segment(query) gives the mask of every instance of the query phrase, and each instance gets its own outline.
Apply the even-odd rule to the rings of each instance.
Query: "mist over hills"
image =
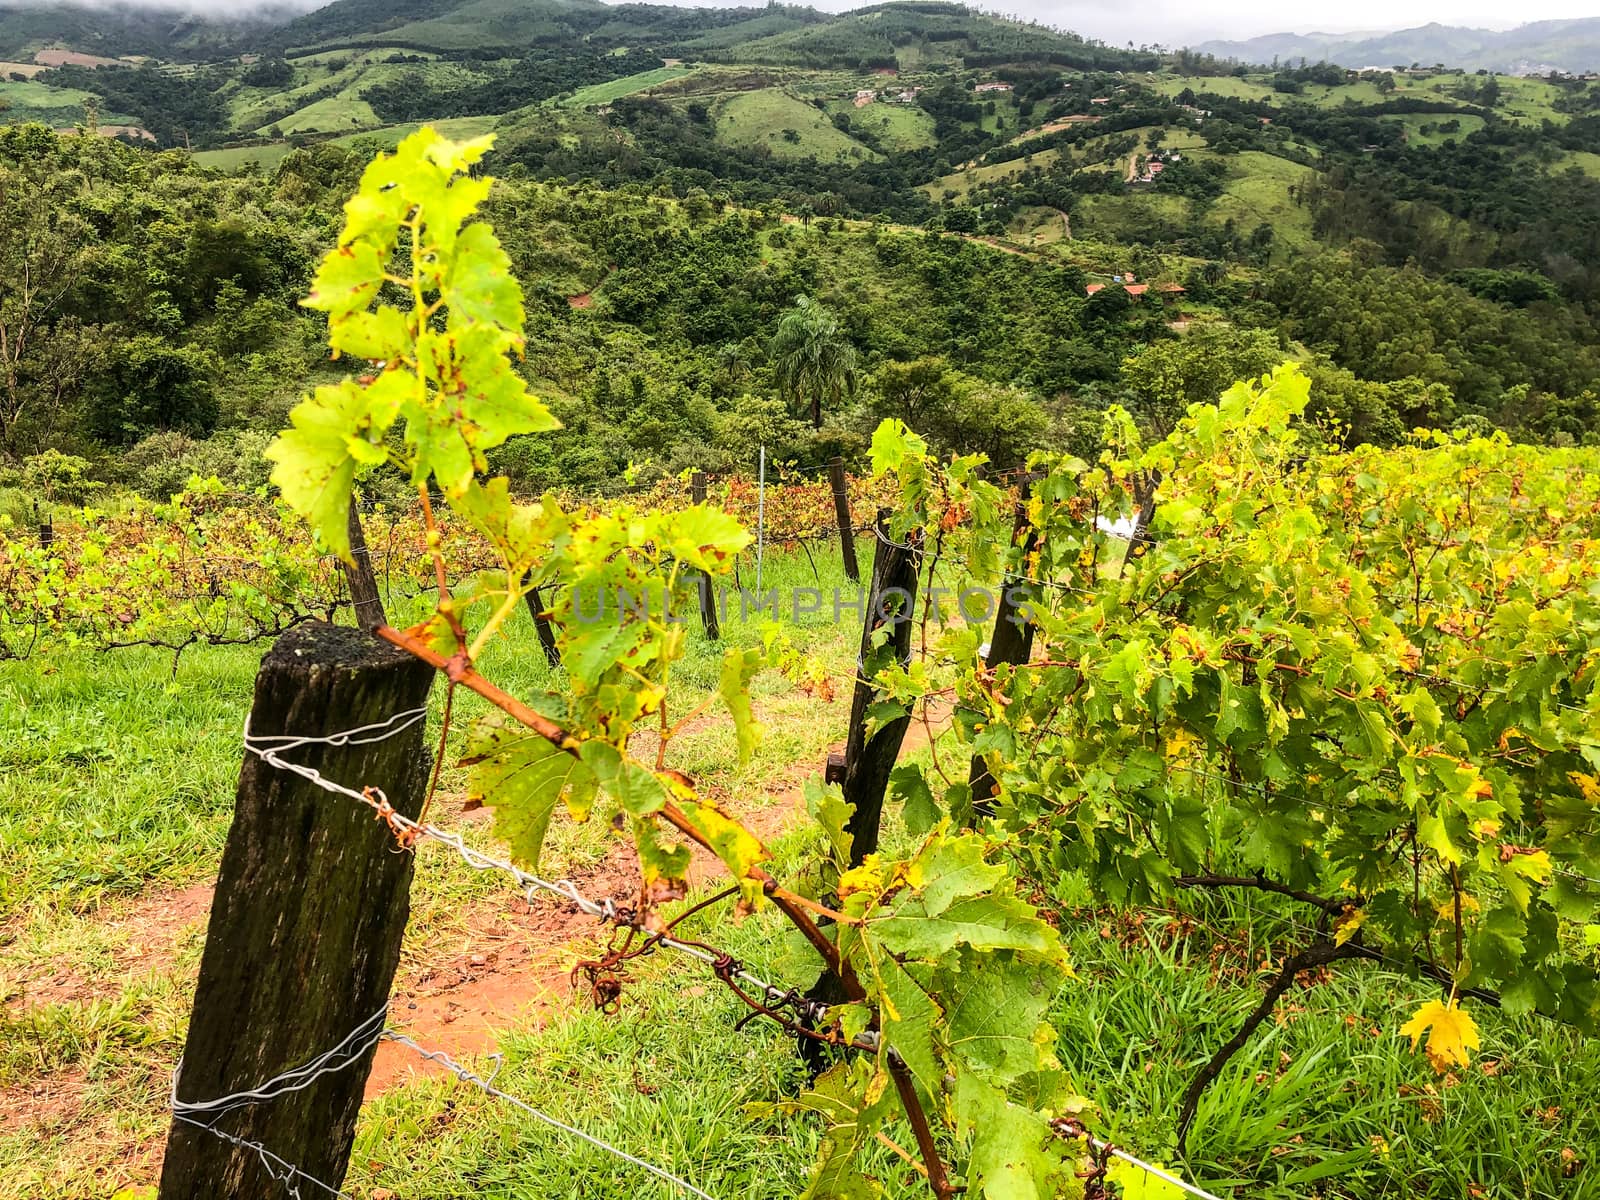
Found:
[[[1600,22],[1599,18],[1536,21],[1505,31],[1467,28],[1434,23],[1390,33],[1375,34],[1277,33],[1239,41],[1212,40],[1194,47],[1202,52],[1255,64],[1305,60],[1327,60],[1352,68],[1441,63],[1462,68],[1513,74],[1543,74],[1553,70],[1579,74],[1600,70]]]

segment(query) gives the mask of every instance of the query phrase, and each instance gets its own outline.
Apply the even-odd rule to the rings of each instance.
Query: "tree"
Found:
[[[1275,336],[1261,330],[1245,330],[1224,326],[1201,327],[1182,338],[1159,342],[1124,360],[1122,377],[1137,399],[1137,407],[1154,428],[1164,433],[1173,428],[1191,404],[1204,403],[1224,391],[1233,380],[1259,378],[1284,358]]]
[[[39,405],[42,395],[60,394],[50,383],[58,373],[52,365],[60,356],[51,352],[51,324],[77,281],[80,269],[81,226],[59,213],[60,197],[51,196],[39,182],[22,173],[0,169],[0,443],[8,454],[16,454],[19,423]]]
[[[110,444],[131,444],[148,433],[173,429],[194,436],[206,436],[215,428],[220,414],[218,399],[210,378],[211,356],[193,349],[171,347],[162,337],[140,336],[122,344],[108,355],[109,367],[89,388],[89,423],[95,435]]]
[[[824,402],[836,406],[856,390],[856,350],[842,334],[837,317],[830,309],[802,295],[783,317],[769,346],[779,393],[793,405],[808,401],[814,428],[821,428]]]

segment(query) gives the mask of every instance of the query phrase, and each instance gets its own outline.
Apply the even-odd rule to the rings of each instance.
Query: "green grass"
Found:
[[[1386,124],[1392,122],[1404,127],[1408,144],[1415,146],[1437,147],[1451,140],[1460,141],[1484,127],[1484,119],[1474,115],[1428,114],[1415,113],[1383,118]],[[1438,125],[1452,121],[1459,122],[1459,129],[1452,133],[1445,133],[1438,130]]]
[[[84,121],[86,103],[93,99],[89,93],[80,89],[52,87],[32,80],[20,81],[0,77],[0,122],[15,124],[38,122],[58,128],[70,127]],[[134,117],[103,110],[100,115],[101,124],[135,124]]]
[[[1223,193],[1210,209],[1209,219],[1218,224],[1231,217],[1240,229],[1246,232],[1265,222],[1273,227],[1276,251],[1308,249],[1314,242],[1311,212],[1304,206],[1295,204],[1288,189],[1301,185],[1313,175],[1313,169],[1263,152],[1248,151],[1224,158],[1231,174]]]
[[[391,148],[405,137],[428,124],[445,136],[459,141],[479,136],[495,128],[501,118],[492,116],[452,118],[428,122],[416,122],[362,129],[328,139],[334,144],[344,146],[369,139]],[[295,148],[287,140],[258,145],[196,152],[193,157],[203,166],[230,173],[252,162],[267,170],[283,160]]]
[[[1600,154],[1583,151],[1570,151],[1555,165],[1555,169],[1560,170],[1577,167],[1586,174],[1595,178],[1600,178]]]
[[[814,159],[821,162],[844,163],[876,160],[879,156],[834,127],[825,113],[776,87],[736,95],[725,102],[716,113],[716,139],[729,146],[746,151],[764,150],[779,159]]]
[[[563,106],[583,107],[607,104],[619,99],[694,73],[694,68],[678,67],[662,67],[580,89],[568,98],[560,102]]]
[[[194,152],[194,159],[203,167],[226,172],[233,172],[248,164],[254,163],[265,169],[273,168],[295,148],[289,142],[274,142],[262,145],[202,151]]]
[[[848,115],[852,128],[863,130],[892,150],[914,150],[936,145],[933,116],[919,106],[886,102],[875,102],[858,109],[849,101],[838,109]]]
[[[1016,178],[1034,166],[1044,170],[1060,158],[1062,151],[1051,149],[1002,163],[974,166],[937,179],[921,189],[933,199],[942,199],[946,191],[954,191],[958,199],[965,199],[976,185]]]
[[[1192,89],[1197,96],[1207,94],[1250,100],[1272,99],[1275,94],[1270,85],[1231,76],[1212,77],[1200,76],[1159,75],[1143,77],[1141,82],[1166,96],[1174,97],[1186,89]]]
[[[1175,227],[1187,222],[1190,205],[1184,197],[1146,191],[1123,194],[1096,194],[1082,197],[1076,210],[1075,231],[1083,236],[1111,241],[1144,240],[1147,231],[1153,222],[1163,222]]]

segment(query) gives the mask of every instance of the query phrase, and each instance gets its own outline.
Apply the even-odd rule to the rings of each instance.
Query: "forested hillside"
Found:
[[[941,442],[1015,462],[1040,445],[1093,446],[1104,407],[1119,402],[1162,430],[1214,381],[1289,354],[1313,369],[1313,409],[1334,441],[1397,440],[1416,424],[1507,429],[1520,438],[1581,442],[1594,436],[1600,361],[1600,83],[1431,71],[1354,73],[1324,64],[1257,74],[1185,52],[1167,61],[935,2],[882,5],[832,18],[801,8],[695,10],[554,0],[539,5],[423,0],[402,7],[345,0],[269,27],[184,26],[183,62],[118,63],[48,51],[0,88],[18,123],[5,135],[2,251],[11,270],[58,267],[59,295],[5,298],[5,322],[31,333],[7,365],[4,443],[13,488],[26,459],[60,450],[105,483],[169,487],[178,443],[196,467],[235,460],[225,448],[272,423],[318,370],[316,320],[295,308],[345,190],[370,152],[429,120],[458,135],[496,132],[494,210],[537,301],[526,370],[570,420],[568,430],[513,466],[528,485],[601,486],[631,466],[647,475],[746,459],[760,440],[791,462],[859,452],[874,421],[935,396]],[[800,296],[820,301],[859,360],[859,386],[815,429],[779,397],[770,339]],[[79,141],[25,122],[81,125],[92,112],[106,137]],[[24,57],[38,13],[0,16]],[[97,44],[127,31],[109,18],[91,32]],[[238,53],[193,62],[217,38]],[[127,32],[122,50],[152,48]]]

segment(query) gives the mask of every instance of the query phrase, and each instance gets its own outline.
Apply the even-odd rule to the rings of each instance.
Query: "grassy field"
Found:
[[[1405,131],[1407,143],[1414,146],[1436,147],[1452,140],[1459,141],[1484,127],[1484,118],[1469,114],[1465,115],[1429,114],[1414,113],[1383,118],[1385,124],[1393,123],[1401,126]],[[1455,132],[1442,132],[1438,126],[1455,121],[1459,127]]]
[[[1600,154],[1582,151],[1570,151],[1557,165],[1557,169],[1566,169],[1575,166],[1592,177],[1600,178]]]
[[[1061,150],[1050,149],[1002,163],[973,166],[943,177],[923,186],[921,190],[936,200],[945,198],[946,192],[953,192],[955,198],[965,199],[975,186],[1013,178],[1034,167],[1045,169],[1060,158]]]
[[[461,140],[477,137],[494,129],[500,118],[491,116],[452,118],[425,123],[415,122],[365,129],[328,139],[336,145],[349,145],[359,140],[369,140],[391,147],[426,123],[452,139]],[[275,166],[294,148],[288,141],[280,141],[262,145],[195,152],[194,157],[203,166],[222,171],[233,171],[249,163],[255,163],[266,169]]]
[[[0,843],[9,849],[0,895],[0,1198],[67,1200],[155,1182],[168,1077],[181,1046],[208,900],[240,761],[239,733],[261,647],[191,651],[177,668],[159,651],[57,652],[46,661],[0,664]],[[399,1023],[422,1043],[479,1065],[492,1047],[505,1057],[496,1085],[721,1197],[788,1198],[802,1191],[819,1136],[815,1123],[753,1111],[804,1087],[804,1075],[783,1035],[760,1025],[730,1030],[747,1011],[691,961],[657,954],[633,970],[620,1012],[610,1017],[567,995],[568,970],[594,947],[593,924],[562,922],[433,844],[423,844],[399,980]],[[1406,977],[1364,964],[1300,986],[1205,1095],[1184,1173],[1220,1195],[1245,1200],[1366,1200],[1389,1196],[1550,1200],[1590,1197],[1600,1124],[1590,1099],[1600,1091],[1600,1046],[1556,1025],[1475,1008],[1485,1043],[1471,1068],[1439,1079],[1398,1033],[1397,1017],[1432,992]],[[1171,909],[1100,910],[1070,874],[1043,884],[1040,897],[1064,933],[1078,971],[1052,1008],[1061,1062],[1100,1109],[1104,1136],[1160,1163],[1172,1160],[1176,1101],[1193,1072],[1255,1003],[1281,952],[1304,933],[1269,897],[1250,904],[1187,896]],[[347,1191],[358,1200],[544,1196],[668,1200],[672,1189],[386,1047],[361,1118]],[[724,719],[698,721],[671,758],[768,837],[778,876],[792,876],[816,850],[812,834],[795,826],[798,787],[845,732],[849,689],[827,697],[763,675],[751,692],[767,734],[752,764],[737,766]],[[544,873],[620,887],[616,841],[605,828],[561,822],[553,830]],[[714,932],[718,942],[768,978],[805,984],[814,970],[768,914]],[[827,612],[783,623],[832,676],[848,680],[859,630]],[[525,622],[491,650],[487,672],[517,692],[551,682]],[[819,546],[814,562],[793,551],[767,557],[767,585],[843,584],[836,551]],[[462,775],[447,769],[437,817],[486,850],[496,847],[488,826],[460,811]],[[715,685],[717,654],[693,626],[681,674],[687,704]],[[869,1162],[893,1200],[925,1195],[924,1183],[885,1149]],[[761,636],[754,624],[728,623],[728,640],[748,645]],[[908,838],[891,810],[886,840],[902,848]],[[927,762],[926,744],[911,741],[906,756]],[[469,696],[456,709],[463,723],[478,710]]]
[[[780,159],[814,159],[818,161],[843,163],[876,160],[879,156],[836,128],[822,111],[793,97],[781,89],[771,88],[739,94],[722,103],[716,117],[716,138],[724,144],[744,150],[765,150]]]
[[[933,116],[918,106],[896,103],[876,102],[857,109],[851,102],[843,102],[833,110],[846,113],[853,129],[861,129],[892,150],[914,150],[936,145]]]
[[[581,107],[607,104],[618,99],[694,73],[694,68],[678,66],[674,67],[663,67],[580,89],[561,103],[566,106]]]
[[[1248,232],[1264,222],[1273,227],[1277,251],[1309,249],[1313,243],[1312,220],[1309,209],[1294,203],[1289,191],[1312,176],[1313,169],[1259,151],[1247,151],[1227,158],[1230,176],[1223,193],[1212,206],[1208,218],[1217,223],[1232,218],[1241,231]]]
[[[39,122],[58,128],[70,127],[83,121],[85,113],[84,105],[91,99],[90,93],[77,89],[52,87],[31,80],[21,81],[0,77],[0,119],[7,123]],[[136,119],[124,114],[102,111],[100,115],[102,124],[134,124]]]

